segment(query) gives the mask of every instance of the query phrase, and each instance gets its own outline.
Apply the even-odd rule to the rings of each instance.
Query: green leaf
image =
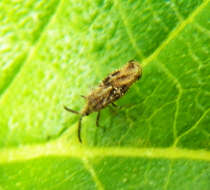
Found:
[[[210,2],[206,0],[154,0],[148,1],[122,0],[60,1],[56,0],[46,1],[5,1],[0,1],[0,140],[0,190],[31,189],[72,189],[128,190],[145,189],[198,189],[207,190],[210,186],[210,61],[210,33],[209,16]],[[77,137],[77,128],[78,116],[67,112],[63,109],[63,105],[79,111],[86,102],[79,95],[85,95],[105,77],[112,71],[123,66],[129,59],[135,59],[139,61],[143,69],[142,79],[133,85],[129,92],[116,103],[124,108],[112,110],[106,107],[102,112],[99,129],[95,124],[96,117],[95,113],[83,119],[82,127],[82,134],[83,144],[79,143]]]

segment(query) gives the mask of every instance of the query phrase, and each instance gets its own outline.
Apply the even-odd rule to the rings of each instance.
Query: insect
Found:
[[[111,104],[115,107],[114,101],[115,101],[124,95],[132,84],[137,80],[141,78],[142,74],[142,69],[137,61],[133,60],[131,60],[120,69],[113,72],[106,77],[99,85],[99,86],[88,95],[86,96],[81,96],[86,99],[86,104],[81,112],[78,112],[69,108],[65,106],[64,105],[64,109],[75,114],[81,115],[80,116],[78,124],[78,138],[80,142],[82,142],[81,135],[81,127],[82,119],[84,116],[88,116],[90,113],[94,112],[98,112],[96,122],[96,126],[99,126],[100,111],[108,105]]]

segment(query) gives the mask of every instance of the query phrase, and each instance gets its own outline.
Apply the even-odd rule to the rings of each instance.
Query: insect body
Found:
[[[87,96],[83,96],[86,100],[87,102],[85,106],[81,112],[78,112],[68,108],[64,106],[65,109],[70,112],[81,115],[79,120],[78,127],[78,137],[80,142],[82,142],[80,134],[82,118],[88,115],[93,112],[98,112],[96,123],[97,127],[99,122],[100,114],[100,110],[107,106],[107,105],[112,104],[114,105],[113,102],[120,98],[120,97],[124,95],[131,85],[142,76],[142,70],[138,62],[133,60],[130,60],[125,66],[109,75],[100,83],[98,87],[94,90]]]

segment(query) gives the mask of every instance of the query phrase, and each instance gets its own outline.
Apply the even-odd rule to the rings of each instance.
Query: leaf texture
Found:
[[[17,1],[0,1],[0,135],[0,190],[21,189],[91,189],[107,190],[168,189],[198,189],[207,190],[210,186],[210,82],[210,33],[209,16],[210,2],[206,0],[182,0],[120,1],[102,0],[82,1],[51,0],[44,1]],[[79,143],[77,137],[77,126],[78,116],[70,114],[63,109],[63,104],[79,111],[85,102],[79,95],[85,95],[105,77],[112,71],[120,67],[132,58],[139,61],[143,68],[143,78],[134,85],[124,97],[117,102],[123,108],[112,110],[107,108],[102,111],[99,129],[95,125],[96,113],[84,118],[82,132],[83,144]]]

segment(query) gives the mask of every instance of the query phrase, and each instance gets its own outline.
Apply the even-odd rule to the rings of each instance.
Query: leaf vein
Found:
[[[167,190],[169,185],[170,180],[172,173],[173,161],[170,161],[169,169],[166,182],[164,186],[164,190]]]
[[[88,160],[89,159],[84,158],[83,160],[82,158],[85,167],[89,172],[91,175],[96,184],[96,185],[99,190],[104,190],[104,188],[102,184],[98,178],[96,174],[94,169],[93,168],[90,164]]]
[[[57,7],[56,7],[54,12],[50,15],[48,20],[42,28],[42,29],[39,35],[36,40],[35,40],[30,48],[29,47],[28,53],[25,58],[24,58],[22,63],[18,66],[13,75],[13,76],[10,77],[10,81],[8,83],[4,88],[0,94],[0,99],[4,95],[6,91],[8,91],[13,82],[20,72],[24,66],[30,59],[35,50],[37,45],[42,37],[43,34],[45,30],[51,21],[52,19],[56,14],[61,1],[62,0],[60,0],[57,5]]]
[[[200,23],[195,22],[194,25],[200,32],[206,34],[208,36],[210,36],[210,31],[206,28],[199,24]]]
[[[173,80],[178,90],[178,94],[176,100],[176,108],[174,116],[173,129],[174,140],[175,139],[177,138],[176,124],[178,116],[179,110],[180,99],[181,99],[183,93],[183,89],[180,83],[176,78],[168,69],[168,68],[158,60],[156,59],[161,67],[167,75],[170,79],[171,77],[172,82]]]
[[[179,136],[174,143],[174,146],[176,146],[178,142],[179,142],[181,138],[185,136],[195,129],[205,117],[206,116],[209,111],[210,113],[210,108],[208,109],[204,112],[203,113],[201,116],[193,126]]]
[[[183,22],[183,17],[182,16],[177,9],[177,7],[174,1],[175,0],[170,1],[172,2],[170,5],[171,9],[172,8],[175,13],[175,14],[180,22]]]
[[[136,43],[136,41],[133,36],[132,32],[128,26],[129,26],[126,18],[124,15],[125,14],[121,11],[121,7],[120,9],[119,6],[114,0],[115,4],[114,2],[115,7],[117,10],[119,14],[119,16],[122,21],[123,25],[125,29],[129,39],[134,49],[137,53],[139,55],[140,59],[145,59],[144,56],[141,51],[138,47]]]
[[[184,29],[186,25],[192,22],[196,15],[197,16],[203,9],[208,3],[209,1],[207,0],[203,2],[198,8],[194,10],[190,16],[189,16],[178,25],[177,26],[169,35],[163,43],[148,57],[142,60],[143,64],[142,63],[142,67],[144,67],[150,62],[155,59],[166,46]]]

